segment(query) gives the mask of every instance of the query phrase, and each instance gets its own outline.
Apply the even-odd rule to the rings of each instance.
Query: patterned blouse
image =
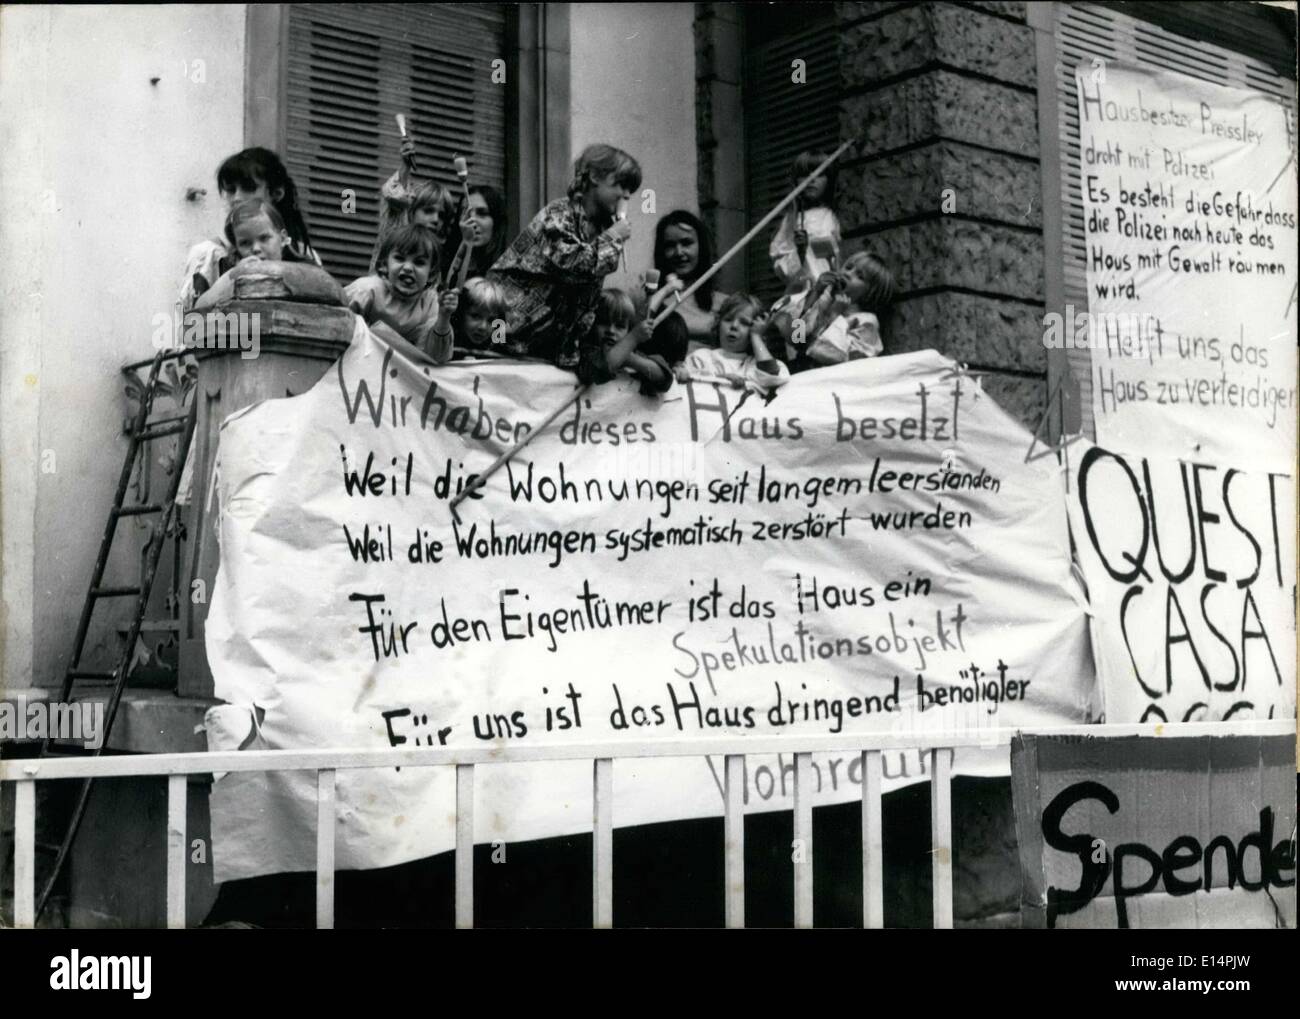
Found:
[[[488,277],[504,287],[508,309],[506,350],[515,355],[543,358],[564,369],[575,370],[584,382],[602,382],[611,379],[599,345],[587,343],[604,277],[618,269],[622,246],[599,229],[578,200],[566,198],[553,201],[540,210],[488,272]]]

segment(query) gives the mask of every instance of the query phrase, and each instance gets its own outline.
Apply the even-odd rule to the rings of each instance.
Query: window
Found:
[[[795,158],[802,150],[831,151],[839,144],[838,92],[839,88],[838,40],[833,4],[800,4],[788,9],[767,6],[746,8],[743,86],[747,225],[752,228],[790,189],[790,171]],[[771,302],[784,288],[772,270],[768,252],[771,233],[755,239],[746,250],[748,290]],[[799,85],[792,80],[795,59],[803,60],[807,81]]]
[[[471,183],[489,184],[505,192],[507,87],[492,81],[492,60],[505,57],[506,10],[501,4],[288,4],[284,139],[286,163],[298,187],[314,245],[327,269],[343,284],[366,273],[377,231],[379,188],[398,166],[396,113],[406,114],[408,130],[418,141],[418,179],[430,178],[459,189],[451,158],[458,153],[468,159]],[[345,190],[355,192],[355,211],[344,211]]]

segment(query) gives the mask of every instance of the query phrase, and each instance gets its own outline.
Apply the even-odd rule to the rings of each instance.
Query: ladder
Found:
[[[163,547],[174,519],[176,497],[195,427],[198,398],[191,398],[187,412],[158,419],[150,419],[162,364],[189,352],[161,350],[152,360],[126,366],[127,374],[148,364],[149,372],[140,397],[140,406],[128,430],[128,448],[76,630],[72,656],[59,691],[59,701],[67,703],[78,680],[111,683],[99,744],[90,756],[99,756],[108,745],[108,738],[126,685]],[[104,599],[134,598],[134,608],[121,650],[112,668],[90,668],[81,663],[95,607]],[[104,578],[119,520],[139,516],[157,516],[144,551],[140,582],[136,585],[106,584]],[[139,456],[155,441],[180,435],[176,464],[163,501],[126,504],[126,497]],[[82,781],[69,824],[36,905],[35,917],[38,921],[55,885],[85,813],[93,781],[90,777]],[[47,757],[52,747],[49,735],[41,743],[39,756]]]

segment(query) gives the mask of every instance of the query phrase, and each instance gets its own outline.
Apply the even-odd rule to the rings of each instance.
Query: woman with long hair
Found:
[[[695,214],[683,209],[668,212],[657,224],[654,248],[654,267],[659,271],[661,286],[666,285],[671,274],[688,287],[713,265],[715,255],[710,230]],[[691,350],[703,346],[716,346],[717,311],[728,295],[715,290],[711,278],[683,301],[675,305],[675,309],[686,324]]]

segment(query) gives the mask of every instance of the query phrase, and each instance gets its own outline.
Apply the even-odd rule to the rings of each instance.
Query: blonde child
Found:
[[[784,215],[770,245],[769,252],[775,273],[787,286],[788,295],[803,289],[808,283],[837,268],[841,241],[840,225],[833,208],[835,176],[833,167],[812,180],[796,200],[794,207]],[[825,153],[803,152],[794,161],[791,176],[792,186],[797,185],[828,157]]]
[[[814,286],[811,301],[801,317],[803,334],[808,338],[807,358],[814,365],[827,365],[882,354],[883,346],[879,318],[892,302],[895,290],[893,276],[881,261],[869,253],[860,251],[845,262],[842,272],[824,274]]]
[[[641,170],[638,162],[625,152],[602,143],[586,148],[576,161],[567,196],[545,205],[486,274],[503,288],[508,306],[509,348],[512,353],[543,358],[572,371],[584,364],[583,381],[602,382],[614,377],[600,357],[584,358],[581,349],[590,333],[604,278],[619,267],[622,250],[631,232],[630,223],[617,217],[618,206],[641,186]]]
[[[702,347],[690,352],[676,375],[680,381],[706,381],[723,380],[736,387],[766,394],[787,383],[791,375],[786,365],[771,354],[762,336],[765,317],[762,302],[749,294],[739,293],[727,299],[719,309],[717,332],[718,346],[714,348]]]
[[[320,265],[320,258],[311,246],[306,224],[299,208],[295,185],[282,161],[274,152],[259,146],[243,150],[225,159],[216,173],[218,189],[229,211],[238,202],[256,198],[271,203],[288,238],[288,248],[294,259]],[[203,241],[193,246],[188,253],[178,302],[181,312],[192,310],[197,300],[240,260],[227,235]]]
[[[453,345],[453,333],[450,322],[460,300],[455,290],[445,294],[441,300],[431,281],[436,281],[438,272],[438,249],[432,232],[424,227],[408,223],[390,231],[382,240],[378,254],[379,272],[356,280],[344,288],[349,307],[370,325],[383,324],[440,364],[451,359]]]
[[[469,279],[460,291],[458,308],[451,320],[457,351],[468,353],[504,343],[505,320],[507,309],[505,295],[499,284],[482,277]]]
[[[639,320],[633,299],[622,290],[610,288],[601,291],[592,328],[591,353],[584,352],[584,360],[591,356],[604,357],[604,369],[612,376],[625,369],[641,381],[641,392],[650,396],[666,391],[673,384],[673,370],[665,357],[643,350],[652,337],[647,321]],[[591,374],[600,375],[599,366]]]
[[[236,260],[236,265],[259,261],[299,261],[292,248],[292,241],[284,222],[273,203],[263,198],[251,198],[235,203],[228,213],[224,231],[227,248]],[[194,311],[205,311],[221,302],[229,300],[234,296],[233,282],[228,269],[214,284],[197,297],[193,305]]]

